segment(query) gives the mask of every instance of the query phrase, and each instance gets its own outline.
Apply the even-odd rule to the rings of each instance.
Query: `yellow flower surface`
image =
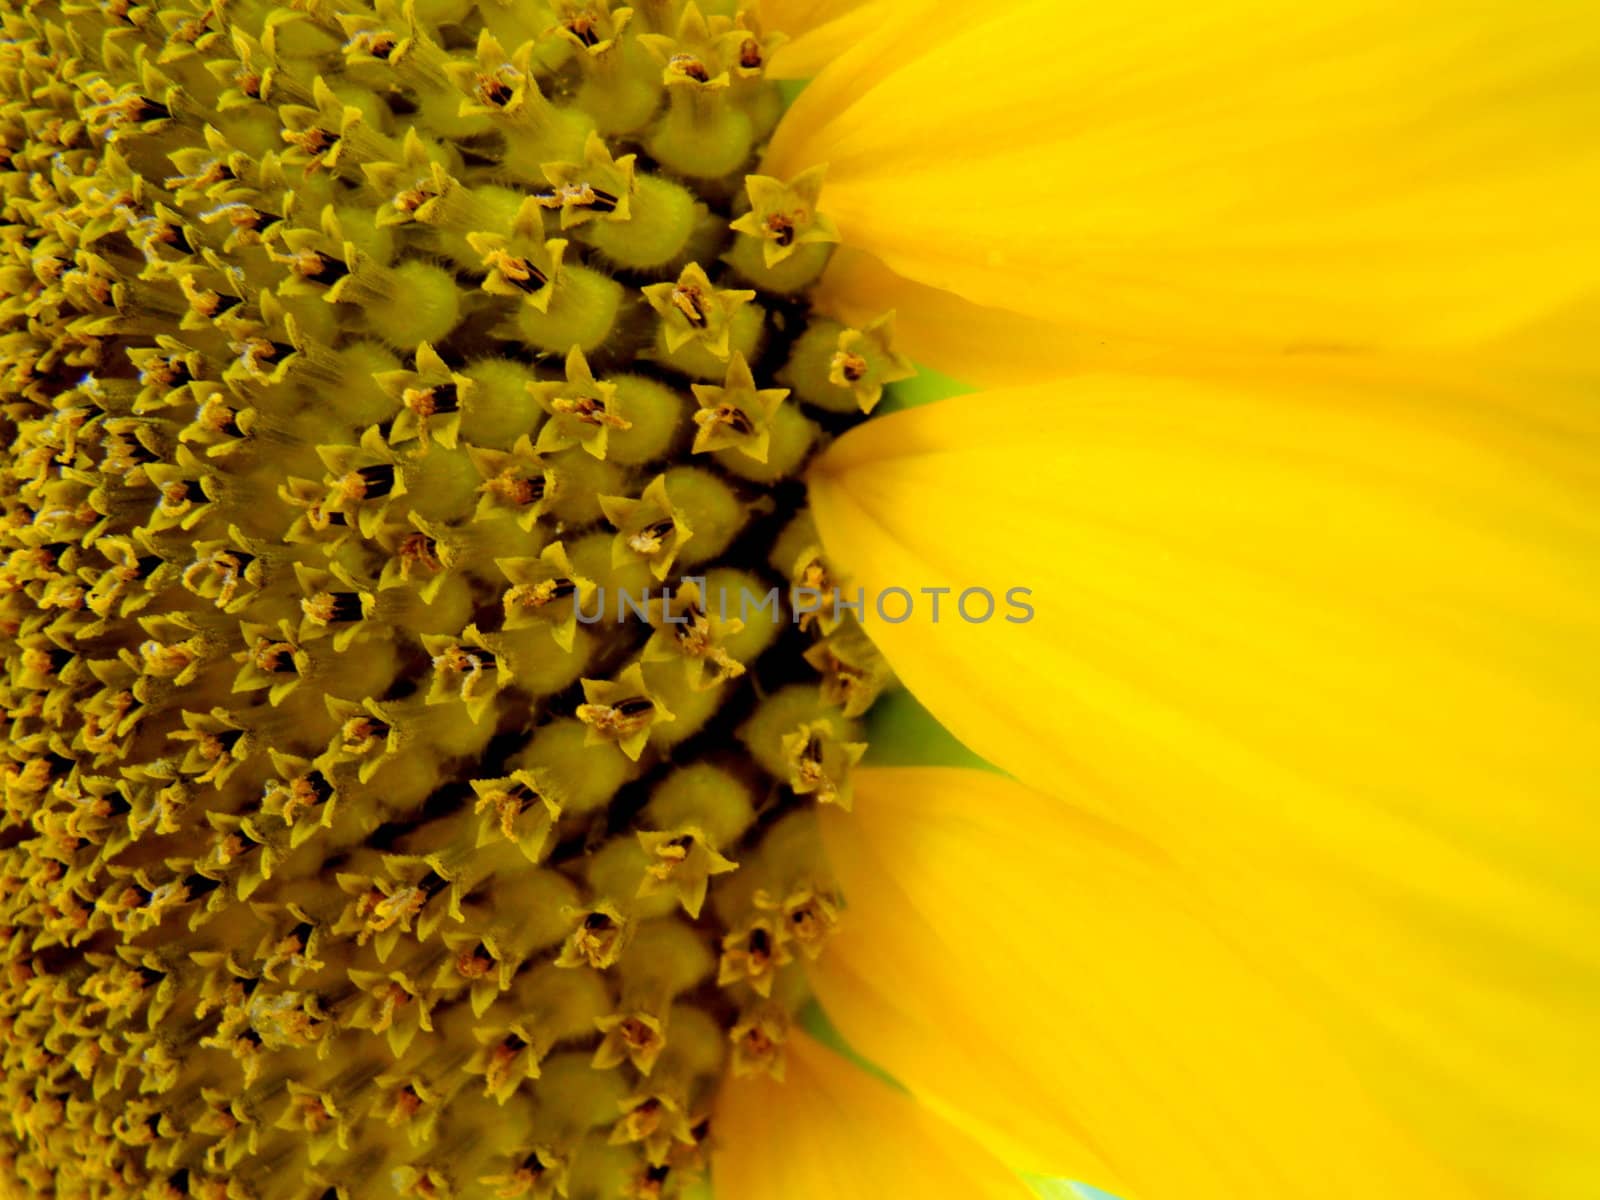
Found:
[[[1129,1200],[1589,1200],[1600,1192],[1600,825],[1600,457],[1599,21],[1580,0],[1068,5],[1056,0],[291,0],[0,0],[0,699],[7,715],[0,762],[0,1196],[8,1200],[880,1200],[1028,1200],[1031,1178],[1078,1179]],[[891,732],[907,691],[987,770]],[[907,409],[905,384],[922,367],[947,398]]]

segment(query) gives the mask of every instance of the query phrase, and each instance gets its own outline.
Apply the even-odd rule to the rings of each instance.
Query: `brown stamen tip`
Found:
[[[258,645],[252,656],[252,664],[261,671],[271,674],[294,673],[296,669],[292,647],[285,643],[264,642]]]
[[[854,352],[840,351],[833,358],[832,367],[840,376],[852,384],[860,382],[867,374],[869,367],[865,359]]]
[[[488,482],[487,488],[494,496],[519,507],[530,505],[544,498],[546,486],[543,476],[530,478],[507,473],[497,476]]]
[[[340,736],[341,748],[350,753],[361,753],[386,740],[390,731],[390,727],[370,717],[364,716],[350,719],[341,727]]]
[[[706,325],[708,319],[706,314],[704,296],[700,289],[691,285],[681,285],[674,288],[671,294],[672,303],[690,324],[698,328]]]
[[[545,286],[548,282],[548,277],[524,257],[497,250],[484,257],[484,265],[521,290],[531,293]]]
[[[384,61],[388,60],[399,41],[395,35],[387,31],[367,31],[356,35],[351,41],[351,48],[356,51]]]
[[[480,74],[477,78],[475,86],[475,95],[480,102],[496,108],[503,108],[510,103],[515,94],[515,83],[505,77],[511,73],[508,67],[496,74]]]
[[[731,405],[721,405],[714,409],[703,410],[695,415],[696,422],[706,426],[713,425],[723,425],[740,436],[749,436],[755,432],[754,424],[743,410]]]
[[[407,535],[401,542],[398,549],[398,554],[404,568],[408,571],[420,569],[433,573],[443,570],[443,564],[439,556],[436,540],[428,535],[419,531]]]
[[[681,76],[702,83],[708,83],[710,76],[702,61],[693,55],[681,53],[673,56],[668,63],[669,69]]]
[[[796,236],[796,230],[795,221],[789,215],[781,213],[773,213],[765,219],[764,225],[772,240],[776,241],[779,246],[787,248],[793,244]]]
[[[314,157],[322,154],[337,141],[337,135],[320,127],[313,126],[304,130],[296,131],[285,129],[281,134],[283,141]]]

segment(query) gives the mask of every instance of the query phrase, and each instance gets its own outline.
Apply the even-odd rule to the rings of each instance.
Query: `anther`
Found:
[[[856,384],[865,377],[868,367],[867,361],[858,354],[842,350],[836,353],[831,363],[831,370],[839,375],[850,384]]]
[[[508,473],[494,477],[485,484],[485,488],[510,503],[519,506],[525,506],[536,503],[544,498],[546,491],[546,482],[543,475],[529,477]]]
[[[536,199],[542,207],[551,209],[574,208],[591,209],[604,215],[616,211],[619,198],[586,182],[561,185],[550,190],[533,193]]]
[[[406,407],[422,417],[452,413],[459,410],[458,390],[452,382],[424,388],[407,388],[402,394],[402,402]]]
[[[294,274],[301,278],[330,287],[350,273],[345,263],[328,255],[308,248],[292,255],[289,265]]]
[[[317,159],[338,140],[338,135],[330,131],[317,126],[310,126],[301,130],[285,129],[281,131],[281,139],[287,144],[301,150],[313,159]]]
[[[515,84],[520,81],[513,68],[506,66],[495,74],[479,74],[476,80],[475,95],[482,103],[497,108],[505,108],[515,96]]]
[[[674,523],[670,520],[662,520],[646,526],[630,535],[627,540],[629,547],[641,555],[648,557],[659,553],[674,530]]]
[[[695,327],[704,327],[707,322],[703,293],[696,287],[690,286],[678,286],[671,292],[671,303]]]
[[[788,214],[780,213],[773,213],[765,219],[764,224],[774,241],[781,247],[789,247],[793,244],[796,235],[795,224],[793,220]]]
[[[360,500],[381,498],[390,495],[395,484],[396,472],[394,466],[387,464],[377,464],[357,469],[347,475],[341,489],[353,499]]]
[[[702,84],[709,82],[710,76],[703,62],[694,55],[683,53],[672,55],[667,64],[668,70],[678,75]]]
[[[437,572],[443,569],[443,564],[439,557],[437,541],[425,533],[418,531],[406,535],[399,544],[397,555],[408,572],[419,568],[431,573]]]
[[[362,600],[359,594],[347,592],[334,593],[320,592],[302,600],[301,607],[308,619],[318,624],[325,625],[358,621],[362,616]]]
[[[548,276],[532,264],[526,257],[495,249],[483,257],[486,269],[497,272],[510,283],[528,293],[536,292],[549,283]]]
[[[279,642],[262,642],[256,647],[251,656],[251,661],[258,669],[270,674],[294,673],[297,669],[293,649],[289,644]]]
[[[387,62],[399,41],[394,34],[383,30],[371,30],[358,33],[350,41],[349,46],[352,51]]]

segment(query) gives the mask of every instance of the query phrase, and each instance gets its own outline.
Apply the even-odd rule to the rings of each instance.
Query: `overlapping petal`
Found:
[[[861,328],[885,312],[896,312],[896,348],[921,364],[937,364],[942,371],[971,385],[1007,386],[1048,381],[1090,366],[1105,368],[1115,364],[1140,365],[1158,359],[1168,348],[1068,331],[1050,322],[972,303],[951,292],[898,276],[870,254],[841,246],[812,296],[819,311]]]
[[[1129,1200],[1305,1200],[1359,1195],[1465,1197],[1474,1193],[1431,1160],[1402,1125],[1380,1109],[1296,996],[1223,932],[1170,863],[1145,844],[1070,807],[991,773],[933,768],[864,771],[856,820],[824,818],[825,840],[850,904],[847,923],[812,977],[829,1012],[848,1038],[935,1107],[955,1113],[1016,1162],[1094,1182]]]
[[[1018,776],[1159,846],[1265,961],[1275,960],[1381,1100],[1498,1196],[1580,1197],[1596,1187],[1594,1107],[1584,1098],[1600,1067],[1591,1031],[1600,1015],[1600,834],[1591,817],[1600,779],[1600,718],[1592,678],[1600,642],[1600,505],[1596,504],[1597,407],[1586,397],[1545,398],[1382,381],[1352,369],[1347,377],[1106,378],[969,396],[882,419],[841,440],[812,479],[813,505],[829,554],[857,586],[1031,587],[1037,615],[1029,624],[965,623],[947,603],[940,623],[868,624],[906,683],[963,741]]]
[[[870,36],[882,21],[882,13],[874,11],[875,0],[761,0],[756,9],[763,27],[781,32],[789,38],[774,54],[768,68],[769,77],[779,79],[804,79],[814,75],[848,49]]]
[[[846,55],[804,94],[774,141],[766,169],[781,174],[828,162],[827,206],[851,246],[877,256],[891,272],[974,303],[1055,322],[1075,335],[1269,351],[1453,343],[1496,333],[1588,287],[1600,262],[1600,143],[1589,134],[1600,114],[1600,23],[1583,0],[1535,4],[1354,0],[1302,6],[1239,0],[1193,7],[1155,0],[1092,7],[1037,0],[953,17],[957,31],[920,21],[887,43]]]
[[[923,1200],[1032,1200],[1029,1191],[997,1159],[913,1099],[797,1031],[788,1038],[786,1080],[729,1078],[718,1098],[713,1125],[716,1140],[712,1168],[715,1195],[736,1200],[877,1200],[902,1195]]]
[[[991,0],[983,6],[950,4],[943,0],[870,0],[826,23],[836,32],[848,28],[852,36],[848,41],[829,39],[834,54],[789,107],[773,143],[773,162],[785,158],[786,148],[812,139],[841,109],[872,88],[874,82],[913,61],[965,31],[1019,7],[1025,0]],[[777,12],[777,5],[811,7],[812,0],[768,0],[762,13]],[[849,0],[815,0],[817,12],[844,8]],[[864,15],[848,26],[834,23],[853,12]],[[791,37],[800,26],[785,26]]]

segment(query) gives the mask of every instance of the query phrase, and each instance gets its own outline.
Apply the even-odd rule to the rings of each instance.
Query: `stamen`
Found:
[[[675,74],[702,84],[709,82],[710,76],[703,62],[698,58],[689,54],[678,54],[671,57],[668,63],[668,70]]]
[[[695,327],[704,327],[707,322],[704,299],[700,290],[692,286],[680,286],[672,291],[671,298],[672,304]]]

